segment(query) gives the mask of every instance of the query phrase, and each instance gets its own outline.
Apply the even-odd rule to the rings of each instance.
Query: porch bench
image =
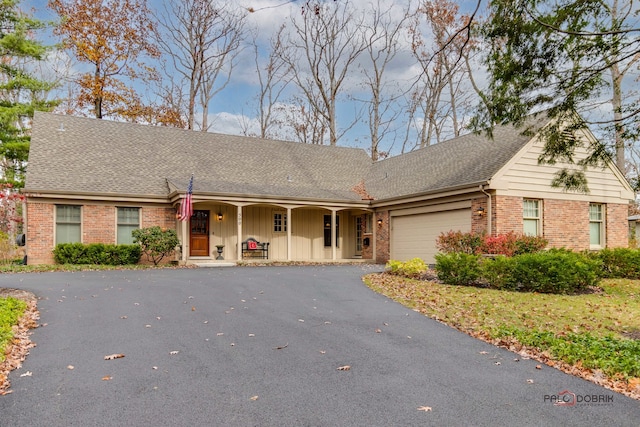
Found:
[[[243,259],[248,258],[268,259],[269,242],[259,242],[253,238],[249,238],[242,242],[242,255]]]

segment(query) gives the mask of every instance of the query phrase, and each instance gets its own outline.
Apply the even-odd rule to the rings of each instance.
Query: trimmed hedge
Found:
[[[543,250],[548,244],[547,240],[538,236],[529,236],[510,232],[492,236],[481,233],[477,233],[456,231],[448,231],[440,234],[436,241],[436,246],[441,252],[446,253],[487,254],[512,256],[527,253],[533,253]]]
[[[636,249],[622,248],[605,249],[589,254],[594,259],[599,260],[602,264],[601,276],[605,278],[615,278],[640,279],[640,250]]]
[[[72,243],[57,244],[53,251],[55,262],[59,264],[83,264],[106,265],[124,265],[137,264],[141,256],[141,249],[140,245],[120,245],[96,243],[92,244]]]
[[[583,253],[578,253],[561,249],[553,249],[546,252],[541,252],[518,255],[512,257],[498,256],[491,258],[482,258],[478,256],[460,253],[440,254],[436,255],[436,264],[435,269],[440,280],[446,284],[455,285],[483,285],[491,288],[530,292],[565,294],[578,292],[598,283],[601,266],[601,262]]]

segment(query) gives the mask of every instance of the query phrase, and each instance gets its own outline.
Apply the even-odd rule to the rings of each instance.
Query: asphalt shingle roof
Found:
[[[93,194],[165,197],[174,190],[185,191],[190,175],[194,174],[194,193],[202,193],[344,201],[357,201],[363,198],[352,189],[363,180],[368,193],[376,199],[384,199],[435,191],[488,180],[530,139],[511,126],[494,129],[494,140],[472,134],[374,163],[363,149],[322,146],[141,125],[38,112],[34,118],[30,154],[25,187],[26,192],[89,193]]]

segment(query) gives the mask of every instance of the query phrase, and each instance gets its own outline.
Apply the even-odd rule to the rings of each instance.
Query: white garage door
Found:
[[[437,252],[436,240],[442,231],[457,230],[467,232],[471,230],[471,209],[459,209],[455,210],[413,215],[392,217],[391,242],[391,259],[405,261],[417,257],[422,259],[429,264],[435,263],[434,257]]]

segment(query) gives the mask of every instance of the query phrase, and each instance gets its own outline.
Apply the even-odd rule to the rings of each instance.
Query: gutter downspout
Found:
[[[487,225],[489,237],[493,235],[492,230],[492,201],[491,196],[488,192],[484,190],[484,183],[479,186],[480,191],[486,195],[488,199],[487,202]]]

